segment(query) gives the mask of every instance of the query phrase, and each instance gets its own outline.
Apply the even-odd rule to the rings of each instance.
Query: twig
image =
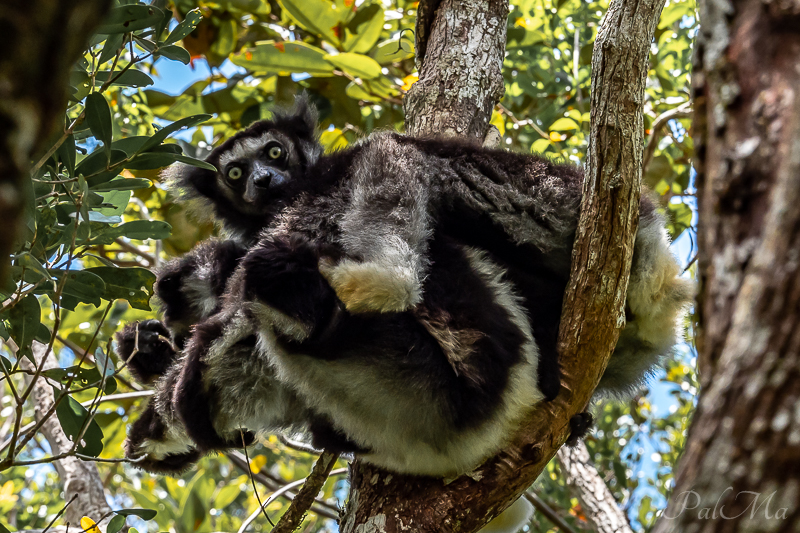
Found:
[[[338,519],[339,508],[325,501],[318,498],[311,510],[320,516],[334,520]],[[287,483],[286,481],[270,476],[263,469],[261,472],[253,474],[254,479],[263,485],[271,491],[275,491]],[[225,454],[232,463],[244,472],[250,471],[246,460],[238,452],[230,451]],[[280,496],[289,501],[294,500],[295,494],[289,491],[281,493]]]
[[[70,499],[60,510],[47,526],[43,529],[41,533],[46,533],[53,525],[64,513],[69,506],[78,496],[77,492]]]
[[[542,513],[547,519],[562,531],[566,533],[577,533],[561,516],[540,497],[532,491],[523,493],[523,496],[533,505],[535,509]]]
[[[242,447],[246,461],[255,496],[257,500],[259,507],[258,509],[263,512],[264,515],[267,520],[274,528],[275,526],[268,514],[263,503],[261,501],[255,481],[247,450],[247,445],[245,439],[243,430],[240,429],[240,434],[242,441]],[[254,515],[254,517],[258,515],[258,510]]]
[[[301,479],[288,484],[275,491],[265,502],[263,506],[267,506],[276,499],[292,489],[305,483],[306,479]],[[260,512],[259,508],[245,520],[237,533],[243,533],[246,529],[256,518]],[[342,468],[333,470],[326,474],[326,478],[332,476],[342,474],[347,472],[347,468]],[[315,470],[322,460],[322,456],[315,466]],[[313,470],[311,475],[315,475]]]
[[[669,121],[673,119],[690,117],[692,112],[691,107],[691,101],[687,101],[682,104],[659,115],[653,122],[651,129],[651,133],[644,150],[642,170],[642,176],[646,173],[653,156],[658,143],[659,133],[662,127]]]

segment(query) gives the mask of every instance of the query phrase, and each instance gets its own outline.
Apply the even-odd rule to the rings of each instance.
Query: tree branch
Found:
[[[633,533],[625,515],[619,506],[595,467],[591,465],[589,453],[584,443],[580,441],[575,447],[562,447],[558,452],[557,456],[565,476],[567,485],[572,489],[587,517],[594,527],[597,533]]]
[[[77,457],[69,456],[55,461],[55,466],[63,487],[65,501],[75,500],[64,512],[64,521],[73,524],[78,524],[82,516],[98,517],[112,512],[106,501],[102,482],[96,465],[92,462],[86,462]],[[53,455],[63,454],[72,450],[73,444],[64,432],[57,419],[51,417],[43,422],[40,430],[49,443]],[[49,412],[54,400],[53,390],[43,379],[39,379],[34,383],[32,396],[35,401],[35,415],[38,421],[44,414]],[[45,356],[47,346],[34,341],[32,350],[37,363]],[[55,368],[56,364],[49,358],[44,363],[44,369]],[[21,364],[31,364],[23,359]]]

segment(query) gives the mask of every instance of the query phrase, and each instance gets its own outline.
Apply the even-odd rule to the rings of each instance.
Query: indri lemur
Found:
[[[582,175],[576,167],[556,164],[542,157],[482,148],[467,141],[413,138],[393,133],[378,133],[345,150],[323,156],[314,136],[315,119],[303,104],[297,116],[256,123],[212,152],[208,159],[220,172],[177,166],[172,179],[201,210],[217,215],[241,244],[266,227],[238,264],[220,300],[218,290],[206,305],[196,295],[188,307],[216,309],[192,317],[201,320],[178,361],[157,384],[157,400],[148,412],[159,424],[132,429],[127,454],[149,453],[148,461],[183,464],[198,453],[234,443],[241,427],[253,431],[309,422],[323,441],[350,446],[370,462],[401,472],[450,476],[473,468],[505,444],[520,420],[539,400],[555,397],[559,386],[556,339],[580,202]],[[675,342],[679,318],[692,293],[669,250],[663,223],[650,201],[643,197],[626,308],[629,319],[597,391],[621,395],[634,389]]]

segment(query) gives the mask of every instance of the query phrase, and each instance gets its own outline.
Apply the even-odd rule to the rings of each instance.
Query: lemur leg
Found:
[[[320,248],[298,235],[290,236],[273,236],[262,239],[242,261],[241,295],[244,299],[257,302],[252,310],[262,324],[275,329],[276,333],[298,340],[307,340],[318,335],[334,320],[342,305],[331,287],[319,271]]]
[[[172,408],[171,396],[180,371],[179,365],[175,365],[156,385],[155,393],[144,410],[130,428],[124,446],[126,458],[137,460],[137,466],[151,472],[172,474],[184,471],[202,456],[186,433],[182,424],[177,418]]]
[[[425,168],[416,151],[410,150],[391,137],[382,137],[369,145],[354,165],[351,203],[341,223],[341,243],[348,258],[323,272],[350,312],[401,312],[412,308],[422,300],[422,282],[428,268],[427,249],[431,233],[429,177],[423,172]]]
[[[435,265],[430,274],[430,289],[415,313],[352,313],[342,308],[330,323],[305,329],[306,335],[272,334],[281,328],[265,326],[258,331],[264,343],[274,345],[272,357],[279,379],[296,390],[313,411],[327,415],[334,426],[361,449],[368,460],[397,471],[434,474],[463,472],[496,451],[528,411],[544,397],[537,387],[538,352],[521,300],[504,277],[504,271],[479,251],[456,246],[436,244],[431,254]],[[284,314],[300,316],[285,305]]]

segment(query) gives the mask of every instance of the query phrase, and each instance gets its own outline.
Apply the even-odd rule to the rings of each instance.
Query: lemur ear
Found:
[[[314,136],[318,121],[318,112],[315,106],[312,104],[308,94],[304,92],[295,97],[294,114],[298,123],[303,125],[306,131],[304,136],[310,138]]]
[[[290,128],[300,138],[312,141],[316,139],[316,130],[318,122],[318,113],[316,107],[312,104],[308,94],[304,92],[295,97],[294,106],[287,112],[277,112],[274,117],[274,122],[282,127]]]

